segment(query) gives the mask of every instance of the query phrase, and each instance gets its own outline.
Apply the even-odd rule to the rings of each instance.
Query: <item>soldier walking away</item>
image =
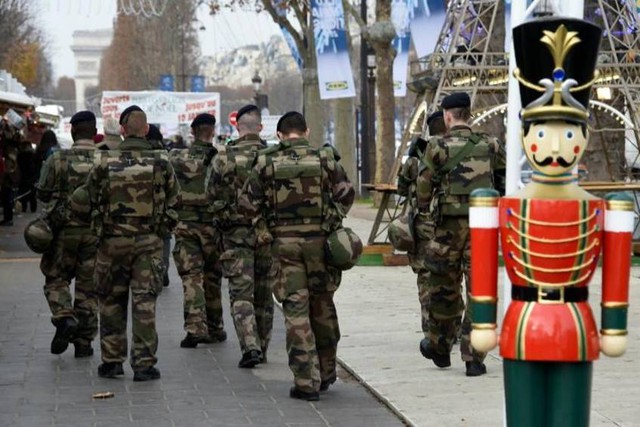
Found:
[[[451,365],[450,354],[464,305],[461,284],[464,277],[467,295],[473,285],[470,281],[470,242],[468,217],[469,207],[469,195],[475,188],[495,188],[503,192],[505,159],[503,146],[495,138],[475,132],[467,125],[470,118],[470,97],[465,93],[453,93],[443,99],[442,105],[447,134],[430,141],[421,160],[424,165],[417,179],[418,213],[425,214],[428,221],[421,225],[419,231],[426,241],[421,256],[425,266],[429,271],[428,284],[429,316],[427,337],[420,342],[420,351],[425,358],[431,359],[437,367],[444,368]],[[465,363],[467,376],[478,376],[486,373],[486,367],[483,362],[486,354],[473,350],[470,345],[470,337],[472,317],[471,305],[467,304],[462,322],[461,353]]]
[[[282,116],[277,125],[277,132],[280,143],[261,152],[241,194],[240,213],[252,218],[258,246],[267,242],[273,237],[272,252],[274,256],[273,291],[275,297],[282,305],[286,329],[286,343],[290,368],[294,376],[294,385],[290,390],[290,398],[314,401],[319,399],[319,391],[326,391],[336,380],[336,355],[340,332],[333,296],[341,281],[341,270],[330,263],[327,251],[329,236],[341,228],[342,219],[350,209],[354,199],[354,189],[338,161],[339,157],[332,147],[313,148],[307,140],[309,132],[304,116],[296,112],[288,112]]]
[[[98,376],[105,378],[114,378],[123,374],[123,364],[127,355],[127,320],[129,292],[131,296],[132,330],[131,363],[135,382],[160,379],[160,371],[156,368],[158,340],[156,329],[156,298],[162,287],[164,268],[162,261],[162,236],[176,224],[177,216],[174,210],[179,189],[172,167],[165,152],[161,150],[154,150],[145,137],[148,130],[146,114],[137,106],[131,106],[123,112],[120,119],[125,137],[117,151],[99,151],[86,185],[75,191],[72,199],[73,209],[86,214],[93,213],[93,225],[100,237],[95,268],[96,289],[100,300],[100,330],[102,363],[98,368]]]
[[[93,353],[92,342],[98,332],[98,300],[95,291],[93,275],[98,238],[91,230],[89,218],[78,215],[70,209],[70,200],[74,191],[85,183],[94,162],[95,147],[93,138],[96,133],[96,118],[91,111],[80,111],[70,119],[71,133],[75,144],[68,150],[54,151],[43,164],[37,188],[38,197],[45,205],[43,211],[44,219],[52,232],[53,240],[49,249],[43,254],[40,267],[45,277],[44,292],[52,314],[52,322],[57,329],[51,345],[51,353],[56,354],[64,353],[71,340],[75,347],[75,357],[90,357]],[[38,233],[38,222],[42,220],[36,220],[35,224],[27,227],[27,236],[32,232]],[[75,278],[75,288],[73,296],[70,290],[71,281]]]
[[[212,141],[215,133],[215,116],[206,113],[198,115],[192,122],[191,127],[195,140],[189,148],[171,150],[169,156],[181,188],[176,209],[178,214],[179,222],[174,231],[176,241],[173,253],[175,264],[183,283],[184,295],[184,328],[187,334],[179,345],[184,348],[194,348],[201,343],[215,343],[225,341],[227,337],[222,318],[221,282],[222,274],[219,260],[221,241],[220,233],[213,224],[213,202],[208,199],[205,184],[208,166],[215,151]]]
[[[436,144],[437,138],[447,133],[442,111],[436,111],[428,116],[427,123],[430,138],[426,140],[419,138],[413,141],[409,149],[408,158],[401,167],[398,176],[398,194],[406,198],[409,205],[408,212],[409,224],[414,243],[412,247],[407,253],[412,270],[417,276],[418,295],[421,308],[421,327],[425,338],[429,337],[429,292],[430,272],[425,263],[426,258],[425,253],[426,248],[432,238],[435,225],[429,213],[429,206],[432,198],[431,185],[421,185],[418,189],[417,182],[418,174],[426,168],[420,160],[426,150],[428,143]],[[461,299],[457,304],[461,309],[464,304]],[[459,321],[456,330],[461,326]],[[391,227],[389,232],[394,231]],[[461,310],[459,314],[461,320]]]
[[[266,147],[259,137],[262,126],[262,118],[259,108],[254,105],[246,105],[239,110],[236,117],[239,138],[225,146],[220,146],[213,160],[209,186],[216,206],[215,215],[218,228],[222,233],[224,251],[220,258],[224,275],[228,278],[231,312],[242,355],[238,367],[243,368],[253,368],[257,363],[265,362],[273,323],[273,301],[268,274],[271,268],[271,244],[256,246],[256,239],[251,229],[251,218],[244,217],[238,213],[238,196],[252,167],[259,150]]]

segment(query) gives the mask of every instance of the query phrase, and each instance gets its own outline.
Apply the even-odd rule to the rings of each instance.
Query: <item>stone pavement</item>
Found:
[[[225,295],[225,322],[229,339],[221,344],[201,345],[196,349],[181,349],[178,344],[184,335],[182,328],[182,289],[173,264],[171,270],[171,284],[159,297],[157,312],[157,326],[159,335],[158,366],[162,374],[162,380],[134,384],[130,367],[125,363],[125,378],[103,379],[97,376],[97,367],[100,362],[99,347],[94,341],[95,356],[88,359],[73,359],[73,346],[60,356],[50,355],[49,348],[54,332],[48,307],[42,292],[43,278],[39,270],[39,259],[25,247],[22,236],[24,225],[34,216],[26,214],[16,219],[14,227],[0,227],[0,323],[4,331],[0,338],[0,426],[231,426],[402,426],[403,422],[356,380],[340,368],[338,382],[316,402],[299,401],[287,397],[293,378],[288,368],[284,339],[284,323],[280,312],[276,310],[273,337],[269,352],[269,363],[250,370],[236,368],[240,353],[228,310],[228,295]],[[114,398],[97,400],[91,399],[94,393],[112,391]]]
[[[42,281],[37,262],[21,242],[21,227],[10,231],[0,228],[0,319],[8,332],[0,337],[0,391],[5,399],[0,400],[0,425],[162,425],[361,426],[392,426],[396,425],[493,427],[503,425],[503,398],[501,363],[496,352],[487,357],[488,375],[476,378],[466,378],[457,347],[452,358],[452,367],[441,371],[419,354],[418,344],[422,336],[415,278],[409,267],[357,267],[345,272],[342,284],[335,297],[342,333],[338,356],[345,370],[339,370],[339,382],[316,403],[293,401],[286,396],[292,377],[287,367],[281,314],[276,310],[274,338],[269,355],[269,364],[250,371],[236,369],[239,352],[229,317],[226,321],[230,339],[223,344],[204,346],[195,350],[179,349],[178,344],[182,336],[181,289],[173,266],[171,271],[172,285],[159,297],[158,328],[160,336],[159,364],[163,377],[159,382],[133,383],[129,366],[124,380],[105,380],[97,377],[98,354],[90,360],[75,360],[69,352],[55,357],[48,352],[53,330],[41,288]],[[624,357],[613,359],[604,357],[595,363],[591,421],[592,426],[640,426],[640,269],[632,269],[629,348]],[[365,240],[370,230],[375,209],[357,203],[346,222]],[[599,320],[600,277],[598,272],[592,283],[591,300]],[[387,404],[402,420],[395,417],[359,385],[347,372],[351,372],[374,394]],[[91,401],[91,395],[99,391],[114,391],[114,399]]]
[[[452,426],[493,427],[503,425],[503,394],[501,361],[496,350],[487,356],[486,364],[489,374],[474,378],[466,378],[458,346],[454,347],[451,369],[439,369],[419,354],[418,345],[422,337],[416,279],[410,268],[406,267],[357,267],[346,272],[340,288],[336,294],[336,302],[342,334],[338,355],[342,363],[394,409],[408,424],[418,426]],[[591,426],[640,426],[640,268],[635,266],[632,270],[629,316],[629,344],[627,352],[620,359],[603,357],[594,363],[594,371],[591,413]],[[346,223],[366,242],[375,211],[366,205],[355,204]],[[590,300],[598,323],[600,318],[601,280],[599,269],[590,285]]]

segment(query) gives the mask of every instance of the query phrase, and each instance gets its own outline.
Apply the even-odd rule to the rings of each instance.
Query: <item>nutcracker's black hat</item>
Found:
[[[597,26],[584,20],[552,17],[532,20],[513,28],[513,38],[517,67],[514,73],[520,84],[520,91],[523,108],[521,113],[523,121],[551,120],[556,119],[586,122],[588,118],[588,106],[590,90],[598,75],[595,70],[602,30]]]

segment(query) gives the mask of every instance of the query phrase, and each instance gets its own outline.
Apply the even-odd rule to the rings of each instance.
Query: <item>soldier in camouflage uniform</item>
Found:
[[[102,363],[98,368],[98,376],[111,379],[123,374],[123,364],[127,355],[127,320],[129,293],[131,293],[132,330],[131,363],[134,373],[134,382],[160,379],[160,371],[155,367],[158,342],[155,321],[157,296],[161,289],[164,270],[162,259],[162,236],[176,224],[177,216],[174,210],[179,190],[173,169],[166,153],[161,150],[155,150],[145,138],[148,128],[146,115],[138,106],[131,106],[120,115],[125,138],[117,151],[100,151],[86,185],[74,192],[72,203],[77,212],[92,214],[93,224],[100,237],[95,269],[96,290],[100,299],[100,327]]]
[[[223,234],[223,252],[220,258],[224,274],[229,280],[229,288],[231,312],[239,342],[242,356],[238,366],[242,368],[252,368],[260,362],[266,362],[266,354],[271,334],[273,319],[273,300],[271,294],[270,283],[267,277],[271,264],[270,245],[255,246],[255,235],[250,231],[251,220],[239,215],[237,208],[237,199],[259,150],[266,147],[259,135],[263,125],[259,108],[254,105],[247,105],[239,110],[236,117],[239,138],[220,148],[212,163],[210,185],[216,208],[216,221]]]
[[[327,390],[336,379],[336,355],[340,332],[333,296],[340,283],[341,271],[326,262],[324,247],[328,234],[341,226],[342,219],[354,201],[354,190],[332,147],[312,148],[306,139],[309,133],[303,116],[295,111],[282,116],[277,125],[277,131],[280,143],[261,152],[247,181],[239,202],[240,211],[248,217],[252,217],[258,245],[273,239],[274,271],[270,273],[275,277],[272,289],[275,297],[282,305],[286,329],[286,341],[290,368],[294,375],[294,386],[290,390],[290,397],[307,400],[319,400],[319,391]]]
[[[91,343],[98,331],[98,300],[95,290],[93,278],[97,241],[97,237],[91,230],[89,222],[70,211],[70,199],[74,190],[84,184],[93,165],[95,149],[93,137],[96,133],[96,119],[93,113],[85,110],[75,114],[71,119],[71,133],[75,144],[68,150],[55,151],[44,163],[37,189],[38,198],[46,205],[43,212],[54,232],[55,237],[51,249],[43,254],[40,267],[45,277],[44,292],[52,314],[52,322],[57,329],[51,345],[51,353],[60,354],[66,350],[71,339],[75,347],[75,357],[90,357],[93,353]],[[75,277],[75,289],[73,297],[70,291],[71,282]]]
[[[195,139],[190,148],[170,150],[170,158],[181,188],[176,209],[180,221],[175,230],[176,243],[173,252],[174,259],[178,272],[182,279],[184,291],[184,327],[187,334],[179,345],[184,348],[195,348],[200,343],[213,343],[225,341],[227,336],[224,327],[222,315],[221,286],[222,273],[219,260],[221,244],[220,234],[213,223],[213,208],[212,201],[208,199],[205,185],[207,170],[212,157],[216,151],[212,143],[215,132],[215,117],[205,113],[197,116],[190,125]]]
[[[424,235],[426,242],[421,250],[425,267],[429,270],[428,282],[429,306],[428,337],[420,342],[420,351],[424,357],[433,361],[435,365],[442,368],[450,366],[450,353],[456,334],[456,327],[463,309],[462,288],[461,284],[464,277],[468,294],[471,285],[469,272],[470,260],[470,248],[468,214],[468,196],[475,188],[495,188],[504,190],[505,148],[494,138],[474,132],[467,124],[470,118],[470,97],[464,93],[454,93],[444,98],[442,105],[447,132],[444,136],[431,140],[422,156],[416,186],[419,213],[427,213],[432,225],[426,224],[418,233]],[[470,345],[472,315],[469,303],[465,311],[462,326],[461,353],[465,363],[467,376],[478,376],[487,373],[483,362],[486,355],[473,350]]]
[[[420,159],[431,141],[436,141],[438,137],[446,133],[446,128],[442,111],[437,111],[428,116],[427,123],[430,138],[426,140],[419,138],[412,143],[409,149],[408,158],[402,166],[398,174],[398,194],[406,198],[409,208],[409,213],[415,246],[413,250],[407,253],[412,270],[417,276],[417,283],[419,300],[421,307],[421,327],[425,338],[428,338],[429,330],[428,322],[429,318],[429,282],[430,272],[425,263],[425,246],[433,235],[434,224],[428,212],[431,194],[427,194],[428,198],[424,199],[417,197],[416,188],[416,181],[420,165]],[[459,307],[463,307],[462,296],[460,295]]]

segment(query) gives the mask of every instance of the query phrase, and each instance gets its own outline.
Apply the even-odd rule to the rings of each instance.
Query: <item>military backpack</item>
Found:
[[[468,198],[471,192],[478,188],[493,188],[493,182],[491,172],[491,151],[485,134],[472,133],[468,136],[463,137],[455,136],[445,136],[444,139],[448,148],[448,162],[437,168],[427,154],[421,157],[421,164],[416,182],[416,192],[417,204],[420,210],[429,210],[434,218],[438,218],[443,215],[456,216],[463,216],[468,214]]]
[[[210,202],[207,197],[205,183],[207,169],[206,160],[209,149],[205,147],[193,147],[182,149],[174,149],[170,151],[169,156],[181,189],[178,199],[178,205],[180,209],[184,208],[194,210],[208,211]]]
[[[72,148],[67,150],[59,150],[52,153],[52,160],[54,169],[56,172],[56,177],[53,189],[53,197],[54,201],[49,208],[47,214],[48,220],[53,230],[58,230],[69,223],[77,225],[89,225],[73,214],[70,208],[70,197],[73,192],[87,181],[87,178],[94,164],[94,159],[95,149],[87,148]]]
[[[229,221],[234,222],[242,221],[244,219],[237,213],[238,199],[239,195],[245,183],[260,150],[264,146],[252,145],[229,145],[219,147],[215,162],[217,166],[215,179],[220,181],[214,182],[215,188],[215,192],[213,204],[216,217],[223,222]]]
[[[113,228],[127,229],[118,225],[133,225],[147,226],[156,232],[163,223],[163,216],[166,209],[165,180],[164,175],[168,160],[166,152],[159,150],[151,151],[101,151],[95,158],[95,162],[107,175],[101,190],[103,204],[101,208],[102,225]]]

